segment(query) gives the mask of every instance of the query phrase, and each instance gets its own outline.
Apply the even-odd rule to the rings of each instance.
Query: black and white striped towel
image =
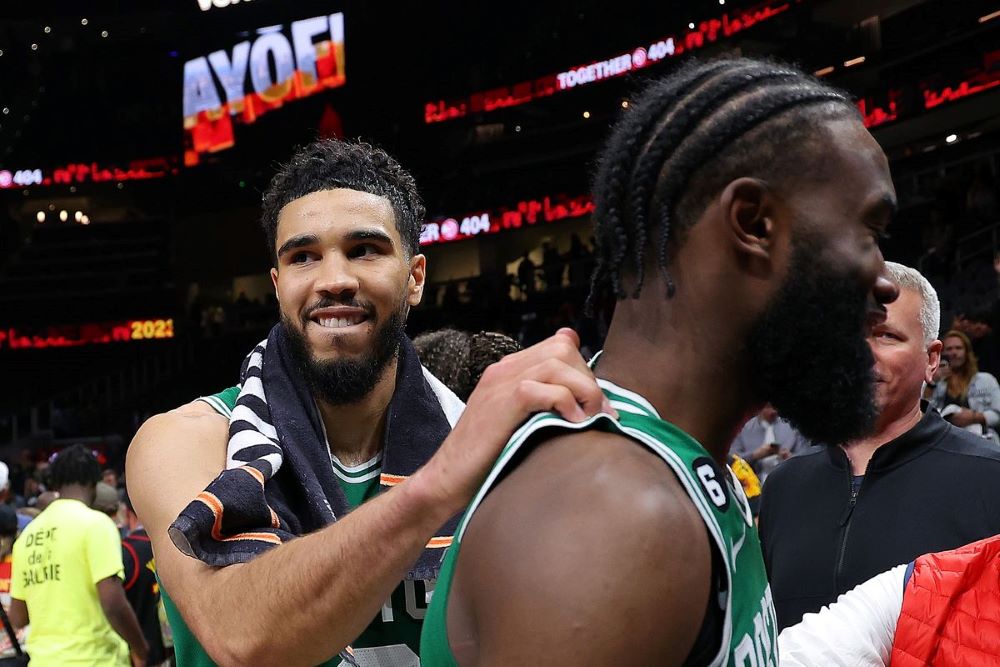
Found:
[[[226,469],[182,511],[167,532],[179,550],[212,566],[224,566],[248,561],[287,540],[318,530],[346,514],[350,507],[334,474],[322,424],[315,404],[293,362],[283,328],[278,324],[244,361],[240,379],[240,392],[231,417]],[[387,412],[381,478],[383,490],[405,480],[433,455],[464,409],[464,404],[420,364],[410,340],[404,337],[400,344],[395,391]],[[457,516],[439,530],[407,575],[408,579],[437,579],[443,548],[449,547],[457,521]]]

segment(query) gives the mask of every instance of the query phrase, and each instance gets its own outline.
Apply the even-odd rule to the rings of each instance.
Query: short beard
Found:
[[[772,303],[750,331],[748,342],[754,393],[759,400],[768,401],[807,438],[815,442],[834,445],[852,441],[869,433],[874,426],[878,411],[875,402],[874,358],[866,339],[868,293],[859,289],[857,279],[826,267],[818,259],[821,251],[803,239],[794,239],[788,277]]]
[[[304,332],[292,325],[282,313],[281,324],[287,336],[289,351],[297,369],[304,379],[313,397],[332,405],[342,405],[355,403],[368,396],[382,378],[389,363],[397,354],[404,330],[404,315],[402,310],[396,310],[387,321],[376,329],[372,347],[358,358],[319,360],[313,356]]]

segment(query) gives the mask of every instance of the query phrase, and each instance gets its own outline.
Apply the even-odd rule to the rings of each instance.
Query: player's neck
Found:
[[[669,316],[650,323],[650,318],[640,316],[642,306],[636,303],[620,302],[606,340],[604,350],[596,370],[597,375],[638,393],[651,402],[663,419],[682,429],[703,445],[717,461],[724,461],[733,438],[741,425],[762,406],[753,404],[746,387],[740,385],[739,378],[746,376],[746,362],[734,354],[725,359],[711,354],[712,350],[740,349],[728,338],[731,327],[717,326],[711,331],[696,331],[689,327],[680,326]]]
[[[397,366],[397,359],[393,358],[386,366],[380,379],[370,393],[357,401],[349,404],[333,405],[321,400],[316,401],[326,431],[331,453],[346,465],[356,465],[370,460],[382,449],[386,414],[395,389]]]

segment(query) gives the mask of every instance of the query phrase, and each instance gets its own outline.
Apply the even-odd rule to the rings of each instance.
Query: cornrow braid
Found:
[[[795,77],[797,73],[791,70],[777,70],[749,60],[740,67],[714,76],[702,84],[706,94],[699,95],[701,88],[687,100],[680,101],[676,108],[654,131],[632,171],[632,196],[630,202],[629,214],[634,220],[633,225],[644,229],[647,224],[647,216],[654,204],[660,204],[664,194],[661,190],[650,205],[649,191],[659,180],[667,163],[663,162],[664,155],[677,149],[678,145],[688,136],[707,111],[716,107],[736,94],[754,86],[765,84],[771,79]],[[657,257],[668,283],[668,289],[673,286],[665,266],[666,248],[671,217],[669,207],[660,206],[659,235],[657,246]],[[632,297],[637,297],[644,278],[644,243],[634,248],[637,277]]]
[[[646,87],[618,121],[599,159],[594,186],[597,265],[592,280],[588,308],[591,313],[599,291],[608,287],[618,300],[637,297],[643,286],[647,259],[652,256],[663,275],[669,299],[676,289],[668,271],[669,258],[712,198],[731,181],[747,175],[775,181],[800,175],[813,163],[806,159],[818,145],[822,121],[859,116],[847,96],[792,67],[754,59],[724,59],[707,62],[691,61],[675,73]],[[657,234],[655,248],[647,248],[647,238],[654,227]],[[627,293],[623,280],[626,274],[635,280]]]
[[[684,94],[690,88],[725,66],[724,61],[717,61],[698,68],[688,66],[675,73],[673,77],[656,82],[646,91],[647,103],[639,107],[633,107],[628,119],[630,123],[622,122],[615,127],[601,163],[602,176],[596,180],[593,188],[596,207],[595,214],[598,219],[611,219],[622,220],[621,213],[624,208],[626,180],[630,174],[630,166],[635,160],[641,140],[646,132],[635,128],[645,128],[659,117],[672,102],[675,96]],[[605,253],[599,253],[592,283],[592,295],[605,278],[610,279],[612,290],[617,297],[625,298],[620,282],[620,272],[608,270],[610,266],[618,266],[624,258],[629,244],[626,228],[617,227],[613,238],[605,238],[601,244],[614,259],[608,260]],[[643,246],[645,241],[645,229],[630,229],[638,235],[636,245]],[[592,310],[593,296],[588,301],[588,309]]]

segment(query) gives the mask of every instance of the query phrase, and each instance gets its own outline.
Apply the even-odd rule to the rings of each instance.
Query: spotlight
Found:
[[[61,210],[59,214],[59,217],[62,222],[66,222],[68,219],[68,212],[65,210]]]
[[[958,139],[958,135],[953,133],[948,135],[945,140],[948,144],[955,143]]]
[[[861,56],[844,62],[844,67],[850,67],[856,65],[861,64],[865,62],[865,56]]]
[[[48,210],[51,212],[55,211],[55,205],[50,203],[48,206]]]
[[[107,30],[102,30],[101,35],[102,38],[107,38],[109,34]]]
[[[693,22],[689,22],[688,27],[690,29],[695,29],[695,23]]]
[[[725,5],[725,0],[719,0],[719,4],[721,5]]]
[[[584,111],[582,115],[584,119],[589,119],[590,117],[590,112],[588,111]]]
[[[45,26],[44,29],[44,33],[48,34],[51,33],[51,27],[49,26]]]
[[[37,51],[38,49],[38,44],[36,43],[32,43],[31,46],[31,50],[33,51]]]
[[[45,212],[41,210],[39,210],[36,214],[36,219],[38,223],[44,223],[46,216]]]
[[[121,190],[122,188],[123,190],[124,186],[122,182],[118,182],[117,185],[117,189]]]
[[[83,215],[80,221],[81,224],[85,225],[89,225],[90,221],[89,216],[85,215]]]
[[[82,18],[81,21],[81,25],[85,26],[88,25],[88,19],[86,18]]]
[[[5,115],[9,114],[10,111],[8,107],[3,107],[2,112]]]
[[[78,210],[78,211],[75,212],[74,218],[76,222],[81,222],[83,216],[82,212]]]
[[[514,127],[514,131],[519,133],[520,131],[521,133],[522,128],[519,124]]]

